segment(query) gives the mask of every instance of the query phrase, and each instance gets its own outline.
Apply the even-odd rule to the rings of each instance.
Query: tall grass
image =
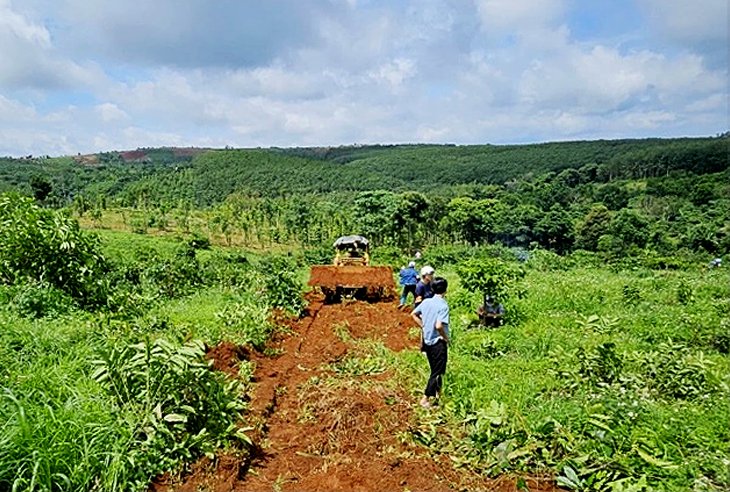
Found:
[[[730,315],[730,286],[726,273],[699,269],[695,271],[614,271],[606,267],[576,267],[565,270],[529,269],[523,284],[528,295],[509,302],[510,323],[498,329],[468,329],[480,296],[454,289],[446,297],[455,301],[451,313],[453,337],[441,414],[445,424],[440,438],[430,444],[442,452],[448,452],[454,460],[496,474],[506,470],[556,473],[565,487],[583,490],[633,490],[727,490],[730,486],[730,370],[727,340]],[[399,359],[407,381],[416,387],[425,382],[427,366],[418,354],[405,352]]]
[[[269,300],[262,293],[264,274],[244,256],[233,253],[209,252],[198,255],[164,240],[137,241],[124,234],[106,234],[103,249],[115,266],[111,276],[115,299],[110,309],[91,313],[73,309],[61,316],[42,309],[33,320],[19,306],[17,289],[2,287],[0,313],[0,491],[144,491],[152,479],[161,472],[179,470],[181,466],[220,447],[233,446],[244,453],[249,443],[237,425],[245,409],[245,386],[209,369],[203,347],[225,340],[262,346],[274,328],[268,320]]]

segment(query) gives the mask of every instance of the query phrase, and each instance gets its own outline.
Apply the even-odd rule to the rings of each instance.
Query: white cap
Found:
[[[415,267],[415,262],[412,261],[408,263],[408,267],[413,268]]]
[[[432,275],[436,272],[435,271],[433,268],[433,267],[427,265],[423,267],[422,266],[420,273],[421,276]]]

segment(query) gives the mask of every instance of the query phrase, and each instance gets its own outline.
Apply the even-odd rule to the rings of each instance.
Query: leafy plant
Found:
[[[661,343],[656,350],[645,353],[641,359],[642,365],[647,382],[649,386],[663,395],[670,398],[687,399],[696,398],[710,395],[717,390],[717,382],[713,370],[714,363],[701,352],[693,353],[685,346],[674,343]]]
[[[104,278],[107,267],[105,258],[101,254],[97,238],[80,230],[78,222],[63,213],[40,208],[32,199],[13,194],[0,194],[0,278],[0,282],[10,284],[32,281],[51,285],[63,291],[84,306],[97,307],[105,303],[108,286]]]
[[[578,348],[577,359],[579,366],[578,372],[582,376],[594,384],[610,384],[617,381],[621,374],[623,367],[623,361],[620,355],[616,353],[616,345],[612,342],[606,342],[590,350],[586,350],[582,347]]]
[[[259,350],[263,350],[266,343],[274,328],[269,319],[268,310],[263,306],[248,302],[238,302],[233,304],[227,304],[222,310],[215,313],[215,317],[227,328],[230,334],[229,338],[239,340],[243,343],[250,343]]]
[[[462,285],[466,290],[482,293],[484,305],[488,294],[494,297],[502,303],[512,296],[521,297],[525,292],[519,288],[518,283],[525,275],[524,269],[517,265],[491,258],[469,259],[457,265],[456,270],[460,277]]]
[[[302,286],[296,275],[295,266],[292,259],[281,256],[273,256],[266,259],[262,264],[266,297],[270,306],[276,308],[284,309],[296,315],[300,315],[305,305],[302,293]]]
[[[694,300],[694,292],[691,285],[684,281],[682,281],[678,286],[676,291],[677,299],[680,304],[686,305],[690,303]]]
[[[19,285],[14,288],[14,294],[10,302],[21,315],[37,318],[62,315],[67,313],[74,308],[75,304],[74,300],[66,293],[50,284],[30,282]]]
[[[214,450],[225,443],[247,441],[246,435],[236,428],[237,417],[245,407],[241,399],[242,389],[238,381],[226,381],[223,374],[212,371],[204,358],[205,348],[201,342],[192,341],[178,347],[163,339],[113,346],[101,353],[93,376],[115,400],[120,412],[120,418],[132,419],[134,430],[133,442],[129,443],[129,461],[136,470],[136,481],[144,485],[149,478],[166,470],[174,469],[184,460],[190,460],[203,454],[212,454]]]

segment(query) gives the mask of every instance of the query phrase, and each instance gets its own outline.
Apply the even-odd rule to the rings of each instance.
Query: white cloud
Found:
[[[489,32],[506,33],[511,33],[519,31],[528,31],[533,28],[550,25],[560,19],[564,11],[565,7],[563,0],[475,0],[478,11],[484,30]]]
[[[398,58],[388,63],[382,65],[375,70],[371,71],[369,74],[377,83],[386,83],[391,89],[396,90],[400,89],[405,81],[415,75],[417,71],[414,61],[402,58]]]
[[[248,1],[222,0],[215,13],[204,0],[185,0],[186,12],[177,0],[164,0],[143,7],[107,0],[27,0],[22,3],[0,0],[0,22],[7,27],[0,34],[0,154],[71,153],[161,145],[234,146],[336,145],[345,143],[444,142],[464,143],[537,141],[594,138],[712,134],[727,129],[727,65],[709,66],[703,53],[692,45],[667,50],[658,37],[646,43],[621,44],[619,30],[609,38],[578,42],[573,35],[567,0],[405,0],[401,3],[334,0],[283,1],[293,9],[280,19],[272,11]],[[212,35],[249,13],[260,28],[242,38],[231,34]],[[674,17],[651,17],[679,39],[682,29],[670,29],[681,1],[669,0]],[[261,56],[240,55],[237,50],[256,51],[255,42],[263,43]],[[190,27],[199,30],[175,43],[174,37]],[[279,25],[292,26],[291,36],[271,29]],[[655,0],[641,0],[646,5],[656,5]],[[304,9],[305,18],[293,18]],[[206,43],[195,44],[204,35]]]
[[[96,106],[95,109],[99,115],[102,121],[107,123],[117,121],[124,121],[130,119],[127,113],[119,108],[116,104],[110,103],[104,103]]]
[[[33,22],[15,11],[8,0],[3,0],[0,4],[0,45],[2,52],[0,59],[0,91],[4,88],[28,90],[45,90],[65,87],[86,86],[98,82],[103,76],[95,64],[80,64],[59,55],[52,43],[51,35],[45,26]]]
[[[699,41],[717,39],[727,39],[730,20],[728,16],[728,0],[639,0],[640,4],[645,8],[653,24],[666,35],[673,39],[680,41]]]
[[[7,35],[12,36],[24,42],[46,48],[50,46],[50,35],[47,29],[43,26],[32,23],[26,18],[12,10],[9,0],[0,0],[0,31]]]

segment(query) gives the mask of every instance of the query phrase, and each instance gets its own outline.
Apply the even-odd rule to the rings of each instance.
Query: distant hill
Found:
[[[520,145],[384,145],[270,149],[138,149],[134,151],[112,152],[72,158],[0,159],[0,191],[14,188],[29,193],[31,177],[46,179],[66,198],[79,194],[101,193],[131,202],[141,196],[153,201],[187,199],[199,205],[209,205],[220,201],[233,192],[272,197],[305,194],[348,193],[374,189],[437,191],[451,186],[467,184],[501,184],[522,177],[582,168],[597,180],[604,182],[619,178],[639,178],[664,175],[678,171],[700,174],[724,171],[730,162],[730,139],[724,135],[720,137],[698,138],[583,141]]]

